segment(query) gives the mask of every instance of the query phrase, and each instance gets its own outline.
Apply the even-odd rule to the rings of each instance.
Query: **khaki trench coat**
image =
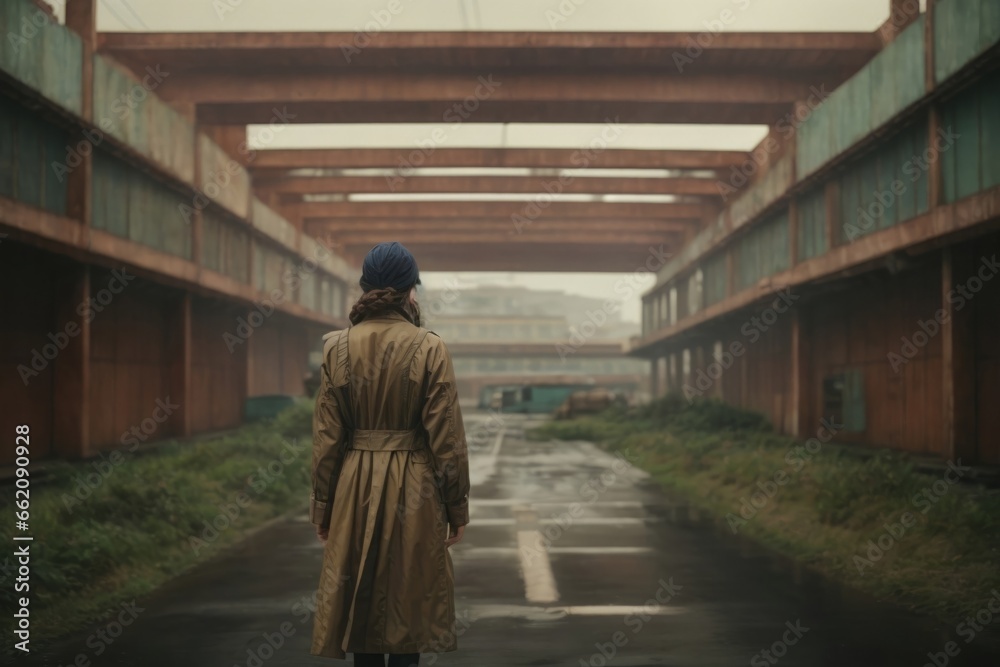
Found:
[[[314,524],[329,527],[318,591],[311,653],[325,657],[344,658],[346,653],[399,653],[442,652],[456,649],[452,561],[445,544],[449,527],[468,524],[469,477],[467,447],[451,359],[442,340],[432,332],[416,327],[399,314],[390,312],[367,318],[352,328],[327,334],[321,382],[315,410],[311,519]]]

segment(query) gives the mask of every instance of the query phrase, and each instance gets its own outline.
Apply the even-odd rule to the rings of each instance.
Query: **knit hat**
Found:
[[[412,254],[398,241],[378,243],[368,253],[363,262],[360,283],[363,290],[367,292],[373,289],[393,288],[399,291],[404,291],[416,284],[421,284],[419,272],[416,261]]]

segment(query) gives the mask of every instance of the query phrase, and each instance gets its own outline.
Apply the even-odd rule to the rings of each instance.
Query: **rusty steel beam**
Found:
[[[159,33],[109,32],[99,34],[98,47],[133,67],[158,63],[181,70],[204,68],[209,61],[216,68],[240,67],[258,70],[313,67],[332,68],[398,66],[416,69],[431,67],[568,67],[601,69],[637,67],[677,70],[674,53],[686,54],[698,34],[685,32],[380,32],[375,39],[367,39],[363,51],[357,48],[358,32],[226,32]],[[698,63],[702,67],[769,66],[797,70],[858,68],[882,48],[876,33],[854,32],[725,32],[716,33],[699,54]]]
[[[323,124],[418,123],[509,123],[670,124],[772,125],[788,117],[792,110],[792,103],[784,99],[755,102],[739,102],[720,100],[713,102],[630,102],[626,104],[611,100],[505,101],[487,101],[477,105],[475,113],[458,110],[464,104],[462,99],[440,99],[431,101],[372,101],[334,102],[319,100],[304,101],[195,103],[197,122],[204,124],[269,124],[292,123]],[[835,88],[824,79],[817,86],[829,91]],[[610,143],[596,136],[592,139],[605,147]],[[183,96],[169,99],[173,103],[183,103]],[[433,133],[429,129],[427,142],[433,140]],[[803,95],[811,94],[804,86]]]
[[[479,167],[557,169],[725,169],[742,163],[751,157],[748,152],[731,150],[665,150],[611,149],[599,151],[587,149],[517,148],[442,148],[403,147],[399,148],[353,149],[280,149],[256,150],[250,167],[255,173],[262,170],[380,168],[401,170],[400,174],[390,178],[402,179],[409,177],[413,169],[424,167]]]
[[[405,244],[414,254],[422,271],[521,271],[544,272],[611,272],[624,274],[638,270],[650,260],[659,261],[650,247],[657,252],[677,253],[677,248],[668,244],[630,245],[613,245],[601,243],[591,245],[577,244],[572,246],[549,243],[540,244],[510,243],[422,243],[412,239]],[[343,247],[347,256],[359,261],[371,247],[372,243]]]
[[[611,177],[505,176],[442,176],[436,177],[418,176],[396,179],[392,177],[372,176],[360,177],[326,176],[322,177],[287,177],[271,179],[254,179],[254,188],[257,192],[287,195],[355,193],[544,193],[551,192],[573,194],[659,194],[720,197],[719,185],[715,179],[690,177],[638,178]]]
[[[595,218],[564,219],[560,218],[542,218],[516,223],[508,217],[465,219],[415,218],[402,217],[398,218],[332,219],[308,219],[304,228],[307,233],[325,234],[352,233],[357,232],[387,234],[406,231],[432,231],[492,233],[564,232],[580,232],[612,230],[621,235],[633,233],[649,233],[685,235],[699,226],[699,220],[671,220],[636,218],[615,219]]]
[[[537,204],[533,201],[392,201],[388,202],[328,202],[294,203],[281,206],[281,211],[297,219],[322,218],[326,219],[395,218],[435,218],[441,220],[455,219],[508,217],[515,215],[528,219],[549,218],[639,218],[667,220],[700,218],[718,211],[717,207],[704,203],[639,203],[561,202]]]
[[[543,245],[562,246],[587,245],[606,245],[645,246],[664,243],[669,239],[665,233],[636,233],[625,235],[613,230],[574,232],[535,232],[518,234],[512,230],[506,231],[467,232],[406,230],[392,232],[391,239],[379,232],[358,230],[331,232],[327,235],[317,234],[318,238],[335,246],[369,245],[388,240],[396,240],[403,243],[434,244],[445,246],[457,244],[477,244],[486,247],[495,243]]]
[[[385,116],[397,117],[399,105],[424,103],[437,108],[438,122],[474,122],[481,110],[498,103],[547,104],[608,103],[621,106],[621,114],[631,105],[772,105],[781,101],[787,104],[808,97],[811,87],[818,85],[816,78],[774,69],[717,72],[702,68],[691,72],[579,71],[503,71],[484,76],[475,72],[371,71],[242,71],[205,69],[167,78],[156,91],[165,100],[179,100],[205,105],[241,105],[268,104],[271,108],[318,102],[330,105],[377,104]]]

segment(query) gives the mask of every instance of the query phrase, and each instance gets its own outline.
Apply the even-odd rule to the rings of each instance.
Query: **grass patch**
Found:
[[[305,400],[270,422],[247,425],[233,432],[192,442],[166,442],[152,451],[131,453],[122,449],[117,465],[86,463],[53,463],[45,483],[36,482],[31,490],[31,635],[33,652],[62,635],[119,609],[121,604],[148,593],[182,571],[209,558],[266,521],[305,503],[310,486],[312,403]],[[14,607],[13,568],[0,589],[0,600]],[[10,521],[0,526],[0,539],[12,545]]]
[[[868,457],[858,456],[858,449],[814,442],[810,451],[800,441],[773,433],[764,417],[714,401],[699,401],[689,406],[680,396],[671,396],[635,409],[613,409],[596,416],[567,421],[551,421],[527,433],[533,439],[589,440],[608,450],[625,450],[663,486],[681,494],[716,518],[719,523],[792,557],[844,583],[953,624],[982,609],[994,589],[1000,589],[1000,493],[972,484],[948,484],[944,471],[929,474],[917,471],[911,459],[898,452],[877,449]],[[887,549],[869,553],[869,540],[880,540]],[[910,526],[900,525],[905,512],[914,519]],[[899,534],[897,539],[888,532],[887,524]]]

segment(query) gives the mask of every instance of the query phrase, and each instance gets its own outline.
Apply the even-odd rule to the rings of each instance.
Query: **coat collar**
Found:
[[[388,320],[409,322],[410,321],[404,314],[392,309],[387,309],[378,313],[365,318],[359,324],[372,321],[381,321]]]

